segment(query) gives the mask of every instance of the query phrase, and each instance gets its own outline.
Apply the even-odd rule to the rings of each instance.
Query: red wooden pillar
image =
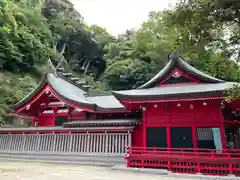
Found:
[[[55,115],[51,116],[50,120],[51,119],[50,127],[51,126],[55,126],[56,122],[56,115],[54,114]]]
[[[166,136],[167,140],[167,145],[168,151],[171,147],[171,128],[169,124],[166,128],[166,132],[167,138]]]
[[[220,129],[220,133],[222,144],[222,148],[225,149],[227,148],[227,145],[225,133],[224,120],[223,113],[222,115],[221,101],[219,101],[219,118],[222,118],[220,119],[221,121],[221,126],[219,127]]]
[[[192,128],[192,134],[193,142],[193,146],[196,152],[196,148],[198,148],[198,142],[197,133],[197,129],[195,125],[193,125]]]
[[[195,152],[198,147],[198,143],[197,128],[196,116],[195,118],[196,114],[196,112],[198,108],[198,104],[195,102],[194,106],[191,106],[192,108],[190,112],[192,114],[188,114],[191,116],[192,120],[192,134],[193,146]]]
[[[52,126],[55,126],[56,122],[56,117],[58,109],[57,107],[54,107],[53,110],[52,123],[51,122]]]
[[[168,113],[167,125],[166,128],[166,134],[167,138],[166,136],[167,140],[167,148],[171,148],[171,125],[170,127],[171,122],[170,118],[169,105],[167,104],[165,104],[165,109]]]
[[[166,132],[167,138],[166,136],[167,140],[167,150],[170,156],[171,152],[171,148],[170,150],[171,146],[171,128],[169,124],[168,125],[166,128]],[[171,171],[171,162],[172,161],[168,160],[168,171]]]
[[[145,107],[142,108],[143,118],[143,147],[146,147],[147,145],[147,140],[146,127],[147,113],[147,108]]]
[[[165,109],[168,113],[167,125],[166,127],[167,145],[169,155],[171,152],[171,148],[170,150],[171,146],[171,128],[170,123],[171,125],[170,114],[168,104],[165,104]],[[168,160],[168,171],[171,171],[171,162],[172,161]]]

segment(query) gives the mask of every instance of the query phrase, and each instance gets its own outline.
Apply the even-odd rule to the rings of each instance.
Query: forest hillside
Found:
[[[92,89],[99,91],[114,89],[115,90],[134,88],[144,83],[163,67],[166,62],[166,57],[170,52],[175,51],[179,53],[195,67],[207,73],[219,78],[230,81],[240,81],[240,70],[239,66],[240,52],[240,2],[229,0],[191,0],[184,2],[179,1],[173,9],[159,12],[150,12],[148,19],[139,29],[129,30],[117,37],[110,35],[104,27],[94,26],[88,26],[81,15],[68,0],[1,0],[0,5],[0,120],[2,124],[8,120],[7,114],[11,111],[12,105],[22,98],[34,88],[41,77],[48,70],[47,65],[49,57],[56,64],[62,57],[68,64],[71,71],[87,80]],[[231,94],[239,98],[240,91],[237,87]]]

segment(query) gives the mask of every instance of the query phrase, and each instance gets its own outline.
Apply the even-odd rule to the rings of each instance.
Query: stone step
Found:
[[[57,162],[79,164],[99,165],[112,166],[118,164],[123,164],[124,162],[123,156],[103,155],[83,154],[69,154],[71,155],[65,154],[61,154],[51,153],[53,154],[48,153],[44,154],[38,153],[0,153],[0,159],[19,160],[48,162]]]

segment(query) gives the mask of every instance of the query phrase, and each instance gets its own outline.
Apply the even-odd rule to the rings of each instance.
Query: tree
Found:
[[[216,76],[216,77],[231,81],[240,81],[239,75],[240,71],[240,68],[238,63],[240,58],[240,51],[239,47],[240,43],[240,2],[233,0],[218,0],[214,1],[208,0],[188,0],[190,1],[179,2],[174,10],[168,11],[168,21],[170,26],[176,26],[179,28],[187,28],[188,32],[184,31],[181,32],[182,36],[186,36],[192,45],[197,44],[203,44],[204,51],[210,51],[214,52],[214,56],[211,55],[209,60],[203,63],[204,69]],[[238,87],[232,87],[228,92],[233,94],[231,96],[237,98],[236,94],[238,94]]]
[[[103,61],[103,46],[110,41],[107,38],[111,39],[112,38],[104,29],[97,26],[88,27],[84,22],[81,14],[74,9],[73,4],[66,0],[60,0],[48,1],[46,0],[44,4],[43,11],[44,16],[46,17],[50,26],[51,31],[55,40],[59,46],[66,44],[66,50],[63,55],[66,60],[71,66],[74,71],[85,74],[93,73],[97,79],[101,75],[105,69],[105,61]]]
[[[43,64],[45,59],[50,55],[49,47],[49,40],[51,40],[51,33],[48,27],[45,23],[45,18],[41,14],[40,7],[29,8],[26,4],[22,3],[17,4],[12,1],[8,1],[4,0],[0,10],[0,23],[3,25],[0,29],[0,65],[3,70],[7,70],[15,72],[26,71],[24,72],[34,69],[34,64]]]
[[[63,60],[69,62],[80,60],[84,57],[92,60],[92,64],[97,61],[91,59],[103,59],[103,48],[96,43],[92,37],[92,33],[84,22],[82,16],[74,9],[72,4],[66,0],[36,0],[5,0],[0,2],[0,64],[0,89],[1,93],[0,98],[0,121],[5,119],[13,104],[22,98],[34,87],[41,76],[45,71],[48,59],[51,58],[55,64]],[[98,65],[94,65],[95,69],[90,66],[84,69],[85,72],[93,69],[99,75],[104,71],[105,67],[98,69]],[[66,45],[65,51],[61,54],[58,52],[62,50],[63,45]],[[101,38],[98,40],[103,44]]]
[[[240,13],[239,9],[240,5],[238,1],[232,0],[218,0],[214,1],[208,0],[191,0],[187,1],[180,1],[174,10],[168,11],[169,16],[168,21],[170,26],[185,27],[189,30],[185,34],[192,43],[202,43],[206,44],[206,47],[223,52],[226,57],[234,56],[236,60],[238,60],[239,52],[239,39],[240,33],[239,29],[240,21],[239,17]]]

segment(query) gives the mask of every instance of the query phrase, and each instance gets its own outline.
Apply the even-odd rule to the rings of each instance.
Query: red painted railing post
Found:
[[[143,168],[144,166],[143,167],[143,162],[144,154],[148,153],[147,152],[147,148],[143,147],[145,148],[139,148],[137,152],[140,154],[140,160],[141,164],[140,162],[140,167]],[[139,166],[139,165],[138,164],[138,166]]]
[[[194,150],[197,157],[196,159],[198,160],[196,161],[197,167],[197,172],[200,173],[201,173],[201,166],[200,162],[198,162],[199,157],[199,153],[196,149],[196,147]]]
[[[228,164],[229,170],[229,174],[233,174],[233,171],[232,162],[229,162]],[[228,153],[229,160],[231,158],[230,153]]]
[[[197,162],[197,172],[200,173],[201,173],[201,169],[200,162]]]
[[[230,161],[228,165],[229,167],[229,174],[233,174],[233,170],[232,163]]]
[[[171,171],[171,161],[169,160],[167,160],[168,166],[168,171]],[[169,148],[167,148],[167,153],[169,158],[171,155],[171,149]]]
[[[215,152],[211,151],[211,158],[213,161],[214,157],[214,153]]]
[[[141,168],[144,168],[144,159],[142,157],[141,162]]]

